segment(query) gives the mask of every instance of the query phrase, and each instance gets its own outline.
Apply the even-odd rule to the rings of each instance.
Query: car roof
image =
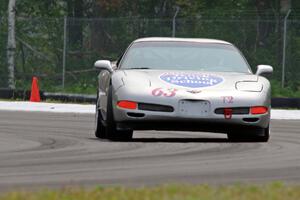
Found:
[[[145,38],[141,38],[134,41],[134,43],[137,42],[166,42],[164,41],[171,42],[192,42],[203,43],[222,44],[233,45],[230,43],[225,41],[213,39],[199,38],[182,38],[164,37],[149,37]]]

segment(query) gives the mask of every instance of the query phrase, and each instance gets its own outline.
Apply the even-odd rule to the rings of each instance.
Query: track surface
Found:
[[[89,186],[103,184],[131,185],[135,186],[168,183],[209,183],[216,184],[242,182],[256,182],[260,183],[273,180],[282,180],[287,182],[300,183],[300,121],[272,120],[271,125],[271,140],[267,143],[229,143],[225,135],[219,134],[184,132],[158,132],[154,131],[142,132],[135,132],[133,142],[114,142],[96,139],[93,134],[94,116],[89,114],[62,114],[35,112],[8,112],[0,111],[0,190],[8,190],[17,188],[56,187],[71,185]]]

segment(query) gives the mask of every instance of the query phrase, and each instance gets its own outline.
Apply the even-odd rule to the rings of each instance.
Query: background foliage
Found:
[[[16,28],[17,44],[16,57],[16,88],[21,89],[29,89],[32,75],[37,75],[40,79],[41,89],[48,91],[66,91],[82,93],[94,93],[96,85],[96,73],[93,69],[93,62],[98,59],[108,59],[115,60],[133,40],[140,37],[157,36],[172,36],[172,19],[177,6],[180,9],[176,22],[176,37],[198,37],[222,39],[234,43],[245,55],[254,71],[257,64],[269,64],[274,67],[275,72],[272,78],[272,83],[275,88],[274,92],[276,96],[299,96],[300,82],[298,78],[300,74],[300,26],[299,15],[300,1],[276,0],[148,0],[49,0],[45,1],[35,0],[17,0],[16,13],[17,17]],[[7,6],[8,0],[1,0],[0,8],[0,87],[7,87],[6,45],[7,41]],[[287,11],[287,4],[290,4],[292,11],[288,21],[287,50],[287,81],[285,90],[280,89],[282,55],[283,19]],[[65,88],[61,88],[62,76],[62,68],[64,16],[68,16],[67,27],[67,49],[66,84]]]

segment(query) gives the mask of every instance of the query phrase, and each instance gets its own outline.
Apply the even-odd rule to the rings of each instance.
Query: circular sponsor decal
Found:
[[[171,84],[184,87],[193,88],[200,88],[213,86],[219,84],[223,82],[223,78],[219,76],[215,75],[199,73],[164,73],[159,76],[161,80],[162,80],[170,84]]]

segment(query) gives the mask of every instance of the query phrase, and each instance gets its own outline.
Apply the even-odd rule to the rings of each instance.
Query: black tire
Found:
[[[133,131],[131,130],[127,130],[121,131],[116,129],[116,124],[114,120],[113,112],[112,95],[112,88],[110,85],[108,92],[107,106],[107,110],[106,129],[106,135],[108,139],[115,141],[126,141],[131,140],[133,135]]]
[[[96,106],[95,123],[95,135],[96,137],[101,139],[105,139],[107,138],[106,133],[106,129],[104,125],[103,127],[102,121],[102,117],[99,109],[98,102],[98,97],[97,100]]]
[[[258,135],[257,138],[257,142],[268,142],[268,141],[270,137],[270,132],[269,125],[267,128],[263,129],[263,134],[262,135]]]
[[[265,128],[260,128],[253,130],[246,130],[234,131],[227,134],[228,140],[232,142],[268,142],[270,136],[269,131],[269,127]]]

